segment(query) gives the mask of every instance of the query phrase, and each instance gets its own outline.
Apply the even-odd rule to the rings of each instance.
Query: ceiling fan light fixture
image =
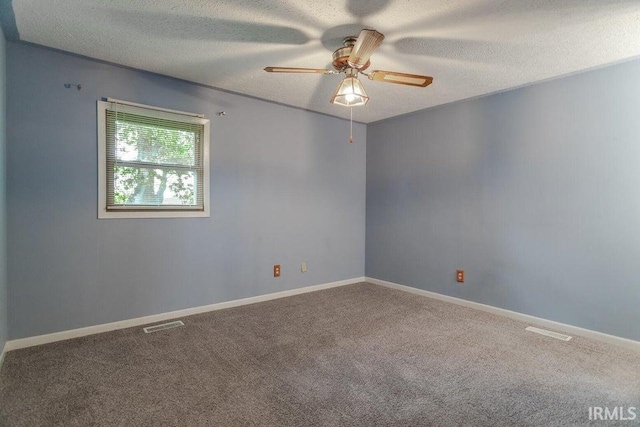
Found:
[[[368,102],[369,98],[366,93],[362,84],[356,76],[352,75],[349,75],[343,79],[336,90],[330,102],[334,104],[341,105],[347,107],[363,106]]]

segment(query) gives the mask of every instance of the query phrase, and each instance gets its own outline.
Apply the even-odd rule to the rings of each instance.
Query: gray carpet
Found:
[[[358,284],[183,318],[186,327],[148,334],[136,327],[7,353],[0,377],[0,406],[4,423],[9,426],[442,426],[589,425],[588,406],[640,406],[640,353],[579,338],[565,342],[523,331],[527,325],[509,319],[373,285]]]

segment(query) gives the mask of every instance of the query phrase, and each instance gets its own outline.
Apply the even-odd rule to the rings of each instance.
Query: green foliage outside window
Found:
[[[114,204],[155,206],[168,205],[197,205],[196,187],[198,183],[198,129],[192,129],[190,124],[165,120],[148,123],[149,119],[131,114],[119,114],[115,123],[115,161],[113,165]]]

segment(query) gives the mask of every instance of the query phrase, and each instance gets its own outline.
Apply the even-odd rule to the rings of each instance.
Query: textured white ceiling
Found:
[[[373,28],[385,34],[386,39],[372,58],[372,68],[434,76],[434,84],[424,89],[363,80],[371,100],[368,105],[354,109],[354,119],[366,123],[458,100],[494,92],[626,59],[640,56],[640,1],[636,0],[428,0],[333,0],[313,1],[291,0],[276,1],[222,0],[56,0],[12,0],[16,25],[22,40],[286,104],[345,118],[349,115],[348,109],[330,104],[329,100],[340,80],[340,75],[299,75],[269,74],[263,71],[264,66],[280,66],[321,68],[330,66],[332,50],[340,46],[345,36],[355,35],[363,28]]]

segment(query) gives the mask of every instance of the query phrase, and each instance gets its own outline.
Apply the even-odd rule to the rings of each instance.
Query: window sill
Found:
[[[210,217],[210,213],[208,209],[204,211],[112,211],[100,210],[98,213],[98,219],[119,219],[154,218],[195,218]]]

